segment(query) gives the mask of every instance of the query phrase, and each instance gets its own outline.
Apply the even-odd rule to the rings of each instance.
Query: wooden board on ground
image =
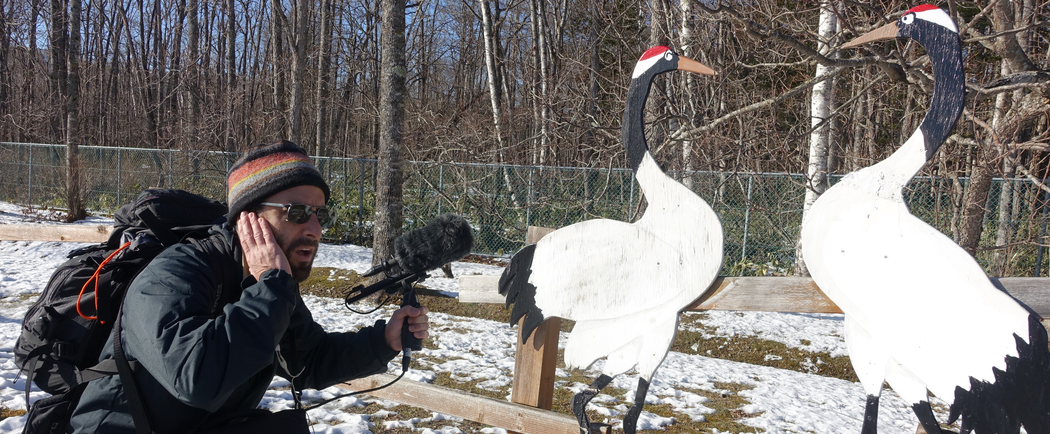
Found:
[[[781,312],[804,313],[841,313],[840,309],[823,294],[811,278],[775,276],[761,277],[723,277],[716,279],[706,293],[684,310],[689,311],[718,310]],[[1050,278],[1005,277],[991,279],[995,285],[1026,305],[1043,318],[1050,318]],[[498,276],[463,276],[459,280],[469,279],[468,293],[461,293],[461,302],[491,303],[504,303],[505,298],[497,293]]]
[[[579,428],[574,417],[460,391],[404,379],[386,388],[367,393],[368,395],[434,411],[509,430],[529,434],[579,434]],[[391,381],[396,377],[388,374],[380,374],[338,385],[343,389],[358,391],[381,386]]]
[[[465,275],[458,278],[459,288],[458,297],[460,302],[469,303],[497,303],[501,304],[505,303],[505,297],[498,293],[498,281],[500,276],[476,275]]]
[[[76,225],[15,224],[0,224],[0,241],[51,241],[74,242],[103,242],[107,240],[113,227],[102,225],[90,225],[86,224]]]
[[[811,278],[779,276],[775,277],[728,277],[720,276],[712,284],[705,293],[685,310],[720,310],[819,313],[842,313],[840,309],[823,294]]]
[[[994,285],[1007,293],[1027,306],[1043,318],[1050,318],[1050,278],[1032,277],[1005,277],[991,279]]]

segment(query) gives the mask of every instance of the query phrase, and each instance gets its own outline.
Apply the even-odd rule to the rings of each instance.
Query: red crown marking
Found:
[[[639,60],[643,60],[660,55],[669,50],[669,48],[665,46],[656,46],[649,49],[641,56]]]
[[[905,14],[922,12],[935,9],[939,9],[938,7],[930,4],[924,4],[912,8],[905,12]]]

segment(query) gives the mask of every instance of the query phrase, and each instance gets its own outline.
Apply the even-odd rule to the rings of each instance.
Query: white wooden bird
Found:
[[[927,434],[942,433],[928,401],[928,391],[951,404],[949,424],[961,417],[962,432],[993,433],[1018,433],[1022,423],[1028,433],[1050,433],[1050,355],[1047,350],[1047,334],[1034,313],[994,286],[975,259],[939,231],[910,214],[901,194],[905,184],[931,159],[954,126],[963,109],[965,94],[961,49],[957,28],[947,13],[933,5],[921,5],[906,11],[897,21],[847,43],[843,48],[881,39],[910,38],[924,46],[932,64],[935,82],[930,108],[919,128],[891,156],[872,166],[849,174],[819,197],[802,225],[802,252],[815,283],[844,311],[846,340],[852,363],[868,396],[862,434],[876,434],[878,402],[884,380],[910,404]]]
[[[722,263],[723,233],[718,217],[707,203],[687,188],[666,175],[650,154],[644,138],[644,108],[651,84],[656,75],[676,69],[714,76],[714,70],[659,45],[645,52],[635,67],[627,98],[622,128],[622,136],[629,162],[648,202],[645,214],[633,224],[607,219],[589,220],[559,229],[517,252],[499,280],[500,293],[506,295],[508,307],[513,302],[511,325],[525,315],[521,339],[526,339],[545,318],[558,317],[577,321],[565,347],[564,360],[568,367],[587,367],[602,357],[607,357],[601,375],[588,389],[574,397],[573,408],[583,432],[587,432],[589,422],[584,411],[587,402],[613,378],[636,366],[640,377],[634,404],[623,419],[624,432],[633,434],[653,374],[666,356],[676,332],[678,312],[700,296],[716,277]]]

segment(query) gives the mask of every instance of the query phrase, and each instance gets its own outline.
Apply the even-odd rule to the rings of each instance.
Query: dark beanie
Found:
[[[250,209],[268,197],[286,189],[303,185],[313,185],[323,190],[326,203],[331,195],[329,187],[304,150],[292,142],[285,140],[270,144],[258,145],[245,152],[235,163],[229,173],[227,182],[229,210],[228,221],[232,224],[239,216],[240,212]]]

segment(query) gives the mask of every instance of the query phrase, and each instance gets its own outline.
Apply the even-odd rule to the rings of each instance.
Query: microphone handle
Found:
[[[414,335],[409,329],[409,322],[408,317],[404,317],[401,332],[401,341],[403,349],[408,349],[412,351],[420,351],[422,348],[422,340],[414,336]],[[419,308],[422,305],[418,302],[415,289],[410,287],[403,292],[401,307],[408,306]]]

